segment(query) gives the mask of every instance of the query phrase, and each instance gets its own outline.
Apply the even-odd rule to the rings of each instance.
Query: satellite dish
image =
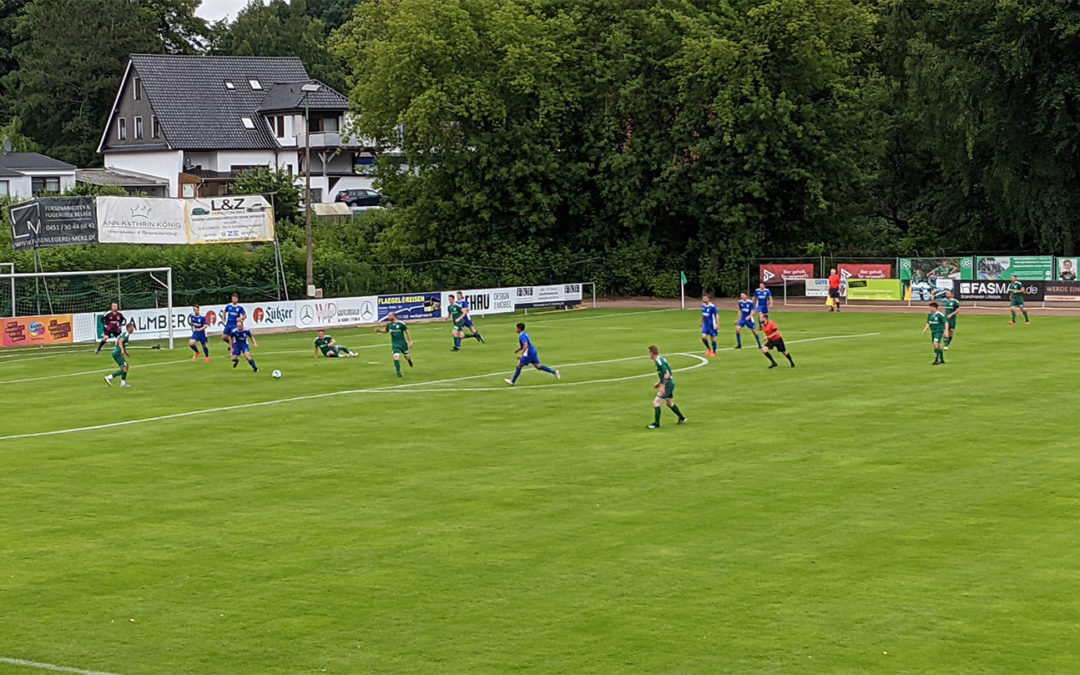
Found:
[[[11,152],[13,147],[10,139],[5,139],[3,145],[3,151],[5,155]]]

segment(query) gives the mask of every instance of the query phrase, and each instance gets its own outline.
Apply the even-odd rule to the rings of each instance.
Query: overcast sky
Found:
[[[212,22],[228,17],[230,20],[234,20],[241,9],[248,4],[248,0],[203,0],[197,11],[197,15]]]

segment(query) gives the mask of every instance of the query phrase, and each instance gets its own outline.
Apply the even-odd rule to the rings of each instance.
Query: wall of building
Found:
[[[169,197],[179,197],[179,175],[183,168],[183,151],[153,151],[151,152],[120,152],[104,153],[104,163],[106,168],[130,171],[161,178],[169,182]]]
[[[15,177],[0,177],[0,182],[7,182],[8,194],[12,199],[29,199],[32,195],[32,179],[28,176],[17,176]]]
[[[148,146],[160,148],[166,144],[164,138],[153,138],[153,117],[154,113],[147,95],[143,90],[139,100],[134,99],[135,86],[134,81],[138,75],[134,68],[131,68],[121,88],[116,111],[104,140],[103,150]],[[118,126],[120,118],[126,120],[127,138],[121,141],[118,136]],[[137,140],[135,130],[135,117],[142,118],[143,138]]]

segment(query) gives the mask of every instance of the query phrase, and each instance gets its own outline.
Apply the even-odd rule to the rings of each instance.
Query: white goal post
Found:
[[[6,307],[10,317],[30,316],[99,314],[107,310],[109,302],[118,302],[122,313],[126,310],[160,308],[168,310],[166,316],[171,317],[173,308],[173,275],[171,267],[102,270],[18,273],[0,273],[0,307]],[[174,327],[169,319],[167,332],[169,349],[174,348]]]

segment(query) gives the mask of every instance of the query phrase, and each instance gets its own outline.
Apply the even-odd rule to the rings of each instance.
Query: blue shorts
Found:
[[[765,315],[769,314],[769,310],[768,305],[759,305],[757,308],[757,312],[760,314],[765,314]]]
[[[226,325],[223,330],[222,337],[231,337],[235,330],[237,326],[228,327],[230,326]]]
[[[530,365],[540,365],[540,361],[537,353],[533,352],[535,353],[530,354],[526,354],[522,355],[519,361],[518,367],[524,367]]]
[[[740,317],[737,326],[741,328],[744,327],[750,328],[751,330],[755,330],[755,324],[752,316],[748,316],[744,317]]]
[[[473,328],[473,323],[471,319],[469,318],[465,318],[462,324],[465,327],[469,328]]]
[[[232,344],[232,356],[239,356],[245,352],[249,352],[250,350],[247,343],[238,343],[240,342]]]
[[[712,337],[716,337],[718,333],[716,326],[702,326],[702,335],[704,335]]]
[[[205,330],[201,332],[193,332],[190,338],[190,340],[199,342],[205,345],[208,339]]]

